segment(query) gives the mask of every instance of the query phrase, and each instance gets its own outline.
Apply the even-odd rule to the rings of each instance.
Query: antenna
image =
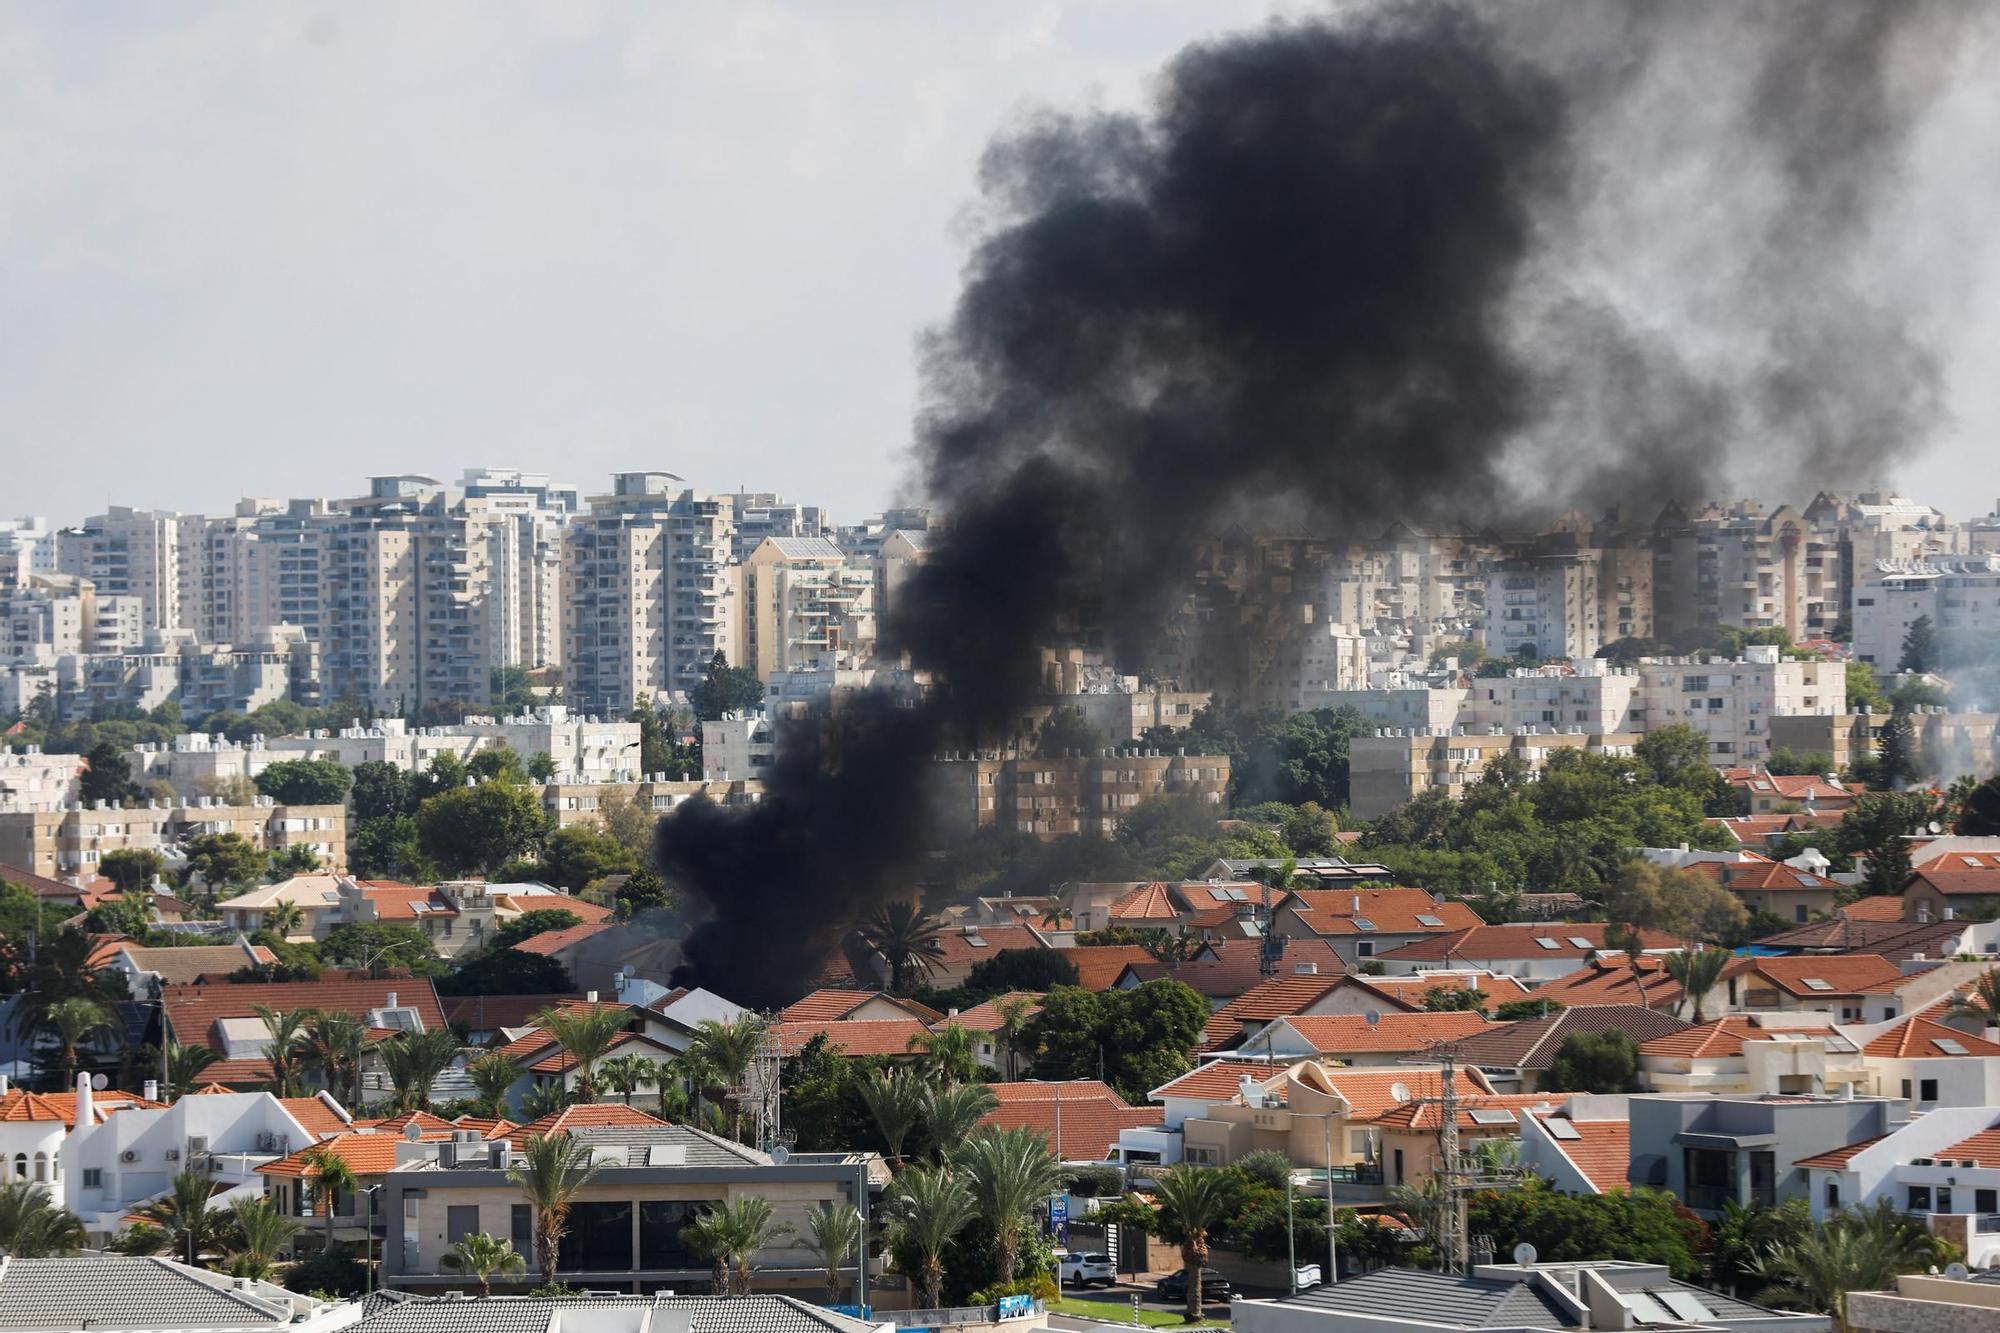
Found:
[[[1390,1092],[1391,1099],[1399,1104],[1409,1101],[1412,1095],[1410,1088],[1404,1083],[1399,1081],[1391,1085]]]
[[[1460,1051],[1454,1042],[1435,1042],[1421,1054],[1404,1058],[1403,1063],[1437,1063],[1441,1095],[1414,1099],[1419,1105],[1438,1105],[1440,1113],[1437,1135],[1439,1168],[1435,1174],[1442,1186],[1444,1197],[1436,1212],[1431,1239],[1444,1264],[1444,1271],[1462,1275],[1470,1272],[1472,1247],[1467,1224],[1467,1202],[1473,1191],[1516,1186],[1525,1174],[1523,1167],[1498,1162],[1478,1152],[1461,1152],[1458,1117],[1460,1102],[1456,1080]],[[1492,1246],[1491,1238],[1483,1238],[1482,1251],[1490,1257]]]

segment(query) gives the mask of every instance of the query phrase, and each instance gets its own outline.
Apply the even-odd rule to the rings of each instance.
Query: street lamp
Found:
[[[366,1196],[366,1207],[364,1224],[364,1297],[372,1294],[374,1272],[372,1246],[372,1224],[374,1196],[383,1186],[379,1184],[359,1188],[356,1192]]]
[[[374,951],[365,953],[361,967],[372,975],[372,969],[375,961],[387,953],[410,943],[410,941],[400,939],[389,941]]]
[[[1323,1130],[1323,1167],[1325,1172],[1328,1254],[1328,1268],[1323,1280],[1328,1284],[1337,1284],[1337,1239],[1334,1212],[1334,1186],[1331,1144],[1331,1121],[1335,1112],[1325,1111],[1316,1113],[1293,1111],[1293,1117],[1320,1118]]]

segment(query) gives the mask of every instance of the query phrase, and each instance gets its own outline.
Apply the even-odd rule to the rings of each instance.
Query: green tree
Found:
[[[1908,627],[1901,646],[1897,671],[1908,673],[1928,673],[1936,667],[1938,660],[1937,637],[1933,623],[1928,615],[1919,615]]]
[[[741,1087],[747,1082],[749,1069],[763,1043],[764,1022],[757,1014],[747,1012],[732,1021],[704,1020],[698,1024],[688,1053],[720,1077],[728,1087]],[[730,1136],[740,1140],[741,1105],[733,1100],[730,1107]]]
[[[622,1009],[579,1006],[568,1008],[551,1008],[538,1014],[530,1021],[557,1043],[575,1065],[576,1077],[575,1090],[578,1103],[590,1104],[597,1100],[599,1074],[598,1065],[624,1033],[631,1016]]]
[[[342,1194],[352,1197],[359,1187],[359,1181],[350,1164],[329,1146],[323,1144],[305,1153],[306,1174],[304,1178],[315,1211],[321,1217],[324,1230],[323,1253],[333,1253],[334,1235],[334,1221]]]
[[[575,991],[576,986],[566,967],[558,959],[519,951],[511,947],[493,946],[479,950],[437,982],[440,993],[453,996],[530,994],[557,994]]]
[[[366,1028],[349,1014],[335,1012],[316,1014],[306,1039],[306,1066],[318,1074],[323,1084],[343,1106],[359,1106],[360,1068],[365,1048]]]
[[[393,1108],[396,1113],[431,1110],[431,1090],[436,1081],[452,1064],[464,1050],[456,1034],[447,1028],[418,1032],[400,1032],[379,1044],[378,1054],[395,1090]]]
[[[79,1066],[79,1048],[89,1037],[114,1030],[115,1019],[112,1012],[96,1000],[76,996],[57,1001],[44,1009],[39,1029],[55,1037],[58,1056],[64,1077],[64,1086],[74,1087]]]
[[[166,1084],[165,1093],[169,1103],[193,1091],[203,1071],[220,1060],[219,1052],[204,1046],[185,1046],[175,1043],[168,1046],[165,1059]]]
[[[1888,702],[1882,691],[1878,674],[1872,664],[1857,659],[1846,662],[1844,670],[1847,701],[1850,711],[1887,712]]]
[[[486,782],[470,788],[456,788],[425,799],[415,817],[421,850],[449,874],[489,873],[532,852],[541,842],[548,824],[535,788],[501,782]]]
[[[500,782],[516,785],[526,785],[530,776],[520,756],[509,745],[502,744],[480,749],[466,763],[468,774],[480,783]]]
[[[1825,752],[1813,751],[1796,752],[1783,748],[1772,749],[1763,766],[1769,773],[1782,776],[1799,775],[1817,776],[1831,774],[1834,770],[1833,757]]]
[[[1954,832],[1960,836],[1987,837],[2000,836],[2000,774],[1979,783],[1969,791],[1960,805]]]
[[[413,815],[418,804],[414,777],[400,766],[382,761],[366,761],[352,770],[350,796],[353,816],[357,821],[404,815]]]
[[[1423,996],[1423,1007],[1430,1012],[1483,1012],[1488,999],[1486,992],[1470,987],[1454,987],[1439,985],[1427,989]]]
[[[92,745],[86,755],[86,767],[79,780],[79,798],[86,802],[101,802],[108,805],[123,806],[141,798],[142,793],[131,777],[125,747],[108,740]]]
[[[465,788],[470,778],[470,772],[465,761],[453,753],[440,753],[435,756],[423,772],[415,776],[411,784],[412,814],[426,800],[435,795]]]
[[[545,750],[540,750],[531,755],[527,764],[528,777],[536,783],[547,784],[555,781],[558,774],[558,766],[551,753]]]
[[[523,1272],[526,1267],[525,1257],[514,1251],[510,1240],[498,1240],[484,1233],[473,1233],[460,1238],[441,1259],[442,1266],[451,1271],[468,1273],[476,1279],[481,1298],[490,1297],[492,1276]]]
[[[356,969],[366,968],[379,977],[392,968],[406,969],[416,976],[438,976],[447,970],[430,937],[415,926],[378,922],[351,922],[334,927],[318,945],[319,955],[327,964]]]
[[[1850,1292],[1892,1290],[1899,1275],[1922,1272],[1938,1262],[1941,1246],[1915,1218],[1899,1213],[1885,1196],[1871,1208],[1849,1210],[1829,1219],[1799,1239],[1774,1245],[1752,1271],[1770,1286],[1765,1299],[1831,1315],[1837,1329],[1847,1329],[1847,1297]]]
[[[726,713],[746,711],[761,706],[764,694],[762,683],[752,669],[729,666],[726,654],[718,650],[711,659],[703,679],[691,692],[691,703],[698,718],[705,721],[720,720]]]
[[[257,883],[264,877],[269,858],[265,851],[237,833],[201,834],[188,840],[183,847],[184,860],[189,872],[212,892],[244,889]]]
[[[921,1119],[934,1158],[941,1160],[956,1146],[963,1144],[971,1138],[985,1116],[995,1109],[997,1102],[994,1094],[980,1082],[929,1084],[922,1089]]]
[[[239,1198],[231,1203],[229,1220],[231,1233],[228,1260],[230,1270],[234,1275],[262,1281],[269,1278],[282,1251],[303,1228],[299,1222],[282,1214],[266,1199]]]
[[[662,1076],[659,1065],[649,1058],[635,1054],[626,1054],[607,1059],[600,1064],[599,1073],[605,1087],[622,1096],[625,1105],[631,1105],[633,1095],[643,1086],[659,1084]]]
[[[1021,1127],[984,1133],[965,1141],[953,1157],[964,1176],[979,1212],[994,1230],[999,1251],[998,1276],[1001,1285],[1013,1283],[1021,1233],[1035,1204],[1053,1193],[1061,1183],[1061,1171],[1042,1134],[1033,1128]]]
[[[1076,707],[1054,708],[1037,732],[1036,755],[1042,759],[1058,758],[1072,754],[1094,754],[1106,748],[1109,742],[1104,733],[1086,720],[1081,709]]]
[[[413,815],[397,814],[360,819],[351,827],[348,845],[349,868],[356,877],[422,882],[436,878],[435,868],[423,848],[417,822]]]
[[[1079,978],[1076,963],[1057,950],[1044,948],[1020,948],[1003,950],[974,964],[968,973],[964,988],[968,994],[986,997],[1016,991],[1041,993],[1060,986],[1075,986]]]
[[[1621,1031],[1608,1030],[1594,1033],[1580,1032],[1568,1036],[1556,1052],[1544,1087],[1551,1091],[1570,1091],[1603,1094],[1638,1092],[1638,1048],[1631,1038]]]
[[[838,1303],[842,1294],[841,1272],[858,1254],[862,1225],[860,1214],[853,1206],[837,1201],[822,1201],[806,1211],[803,1231],[808,1247],[819,1258],[825,1282],[826,1304]]]
[[[0,1183],[0,1253],[16,1259],[37,1259],[78,1253],[86,1239],[85,1229],[79,1217],[53,1202],[45,1185],[24,1179],[11,1179]]]
[[[1809,1236],[1814,1229],[1809,1201],[1800,1197],[1775,1206],[1758,1204],[1747,1207],[1729,1198],[1711,1229],[1709,1265],[1713,1283],[1733,1295],[1756,1297],[1764,1283],[1757,1270],[1760,1263],[1776,1246],[1795,1244]]]
[[[273,762],[255,777],[258,792],[284,805],[344,805],[353,782],[353,776],[346,767],[334,760],[296,759]]]
[[[1607,915],[1615,921],[1671,934],[1684,941],[1706,941],[1729,937],[1741,928],[1749,914],[1740,899],[1712,879],[1688,870],[1666,867],[1635,859],[1620,867],[1613,892],[1607,905]]]
[[[633,873],[640,869],[639,859],[608,833],[584,826],[572,826],[556,830],[546,838],[540,860],[538,878],[543,882],[577,894],[590,884],[608,875]]]
[[[913,1167],[899,1174],[885,1197],[896,1243],[907,1246],[918,1259],[911,1276],[917,1284],[919,1308],[939,1308],[944,1274],[943,1255],[948,1244],[977,1216],[977,1205],[967,1184],[947,1168]]]
[[[926,1090],[921,1080],[911,1074],[877,1071],[872,1072],[859,1086],[860,1097],[874,1121],[887,1148],[886,1157],[891,1169],[900,1171],[904,1163],[903,1148],[908,1135],[921,1121],[925,1108]]]
[[[1506,1252],[1524,1241],[1535,1246],[1544,1263],[1604,1258],[1665,1265],[1678,1280],[1691,1281],[1700,1275],[1699,1253],[1705,1239],[1703,1226],[1670,1195],[1649,1189],[1614,1190],[1605,1194],[1571,1195],[1561,1193],[1533,1176],[1518,1186],[1475,1193],[1468,1203],[1468,1230],[1493,1237],[1497,1251]]]
[[[616,891],[617,912],[620,916],[628,919],[650,911],[670,909],[676,900],[662,877],[649,869],[641,868],[628,874]]]
[[[1917,733],[1910,712],[1897,708],[1881,726],[1876,751],[1878,780],[1884,789],[1893,791],[1916,781],[1922,772]]]
[[[925,983],[945,954],[941,940],[944,930],[943,922],[925,914],[908,901],[893,901],[881,906],[858,927],[857,933],[862,943],[882,959],[888,975],[888,988],[893,992],[906,994]]]
[[[118,848],[104,854],[98,865],[99,873],[113,882],[121,892],[130,894],[145,890],[166,868],[165,859],[155,850],[139,848]]]
[[[1182,1162],[1154,1175],[1159,1224],[1178,1235],[1187,1281],[1186,1322],[1199,1324],[1203,1317],[1203,1276],[1210,1254],[1209,1233],[1225,1219],[1231,1201],[1229,1180],[1223,1173]]]
[[[266,1053],[272,1076],[270,1091],[278,1097],[289,1098],[304,1095],[305,1037],[318,1014],[316,1010],[305,1008],[280,1010],[260,1004],[254,1007],[257,1017],[263,1021],[269,1034]]]
[[[1130,989],[1097,993],[1066,987],[1051,991],[1021,1037],[1023,1049],[1035,1052],[1034,1069],[1038,1077],[1057,1079],[1096,1077],[1101,1067],[1105,1081],[1137,1105],[1150,1090],[1191,1069],[1191,1055],[1200,1043],[1211,1010],[1196,991],[1173,979],[1158,979]]]
[[[467,1064],[467,1072],[477,1092],[477,1107],[479,1115],[495,1118],[504,1117],[508,1111],[508,1094],[522,1076],[520,1069],[511,1058],[494,1049]]]
[[[220,1249],[224,1231],[222,1214],[211,1209],[210,1204],[215,1184],[206,1172],[191,1169],[182,1171],[173,1176],[168,1192],[155,1202],[139,1210],[138,1215],[158,1226],[168,1235],[182,1262],[199,1267],[202,1254]]]
[[[489,705],[503,715],[513,715],[535,708],[541,702],[535,689],[533,676],[529,669],[520,665],[492,667],[489,673]]]
[[[545,1285],[555,1284],[561,1242],[576,1195],[596,1174],[601,1165],[586,1141],[566,1135],[529,1135],[515,1165],[509,1168],[508,1178],[522,1187],[532,1211],[537,1262]]]
[[[978,1064],[970,1033],[960,1024],[948,1022],[938,1027],[911,1035],[908,1049],[922,1051],[925,1055],[922,1064],[927,1075],[938,1083],[969,1082],[978,1077]]]
[[[1727,949],[1698,948],[1685,950],[1667,956],[1663,964],[1668,975],[1682,986],[1684,992],[1682,1006],[1692,1006],[1690,1021],[1698,1025],[1704,1021],[1704,1003],[1707,996],[1719,983],[1733,956]]]
[[[1861,888],[1866,895],[1900,894],[1912,870],[1908,838],[1924,831],[1935,811],[1930,796],[1921,792],[1869,792],[1861,794],[1844,814],[1835,834],[1841,851],[1851,857],[1866,857],[1867,864]]]

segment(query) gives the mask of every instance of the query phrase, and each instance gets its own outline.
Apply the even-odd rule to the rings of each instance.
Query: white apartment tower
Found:
[[[766,537],[743,565],[743,662],[765,681],[779,671],[822,670],[858,666],[872,654],[875,637],[875,572],[870,563],[849,561],[832,542],[820,537]]]
[[[732,497],[686,489],[678,476],[661,471],[615,474],[612,494],[591,498],[589,513],[570,527],[565,665],[569,698],[575,706],[602,712],[623,712],[640,696],[685,695],[700,681],[716,651],[740,659],[739,566],[733,561],[734,509]]]
[[[80,528],[63,530],[57,541],[60,571],[90,579],[99,597],[131,597],[137,599],[144,629],[191,627],[199,621],[200,609],[191,604],[198,589],[188,586],[188,572],[197,564],[206,522],[198,516],[113,506],[103,514],[88,519]]]

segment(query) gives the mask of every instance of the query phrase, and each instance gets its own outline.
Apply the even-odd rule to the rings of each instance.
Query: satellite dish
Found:
[[[1400,1103],[1408,1101],[1411,1097],[1411,1092],[1407,1085],[1399,1081],[1391,1085],[1390,1092],[1391,1099],[1395,1102]]]
[[[1933,835],[1939,835],[1942,831],[1941,825],[1937,821],[1932,821],[1926,824],[1927,831]]]
[[[1379,1024],[1381,1020],[1382,1016],[1381,1012],[1377,1009],[1370,1008],[1364,1015],[1365,1021],[1371,1027]]]
[[[790,1151],[786,1146],[779,1144],[770,1151],[773,1163],[777,1165],[784,1165],[789,1161]]]
[[[109,1085],[109,1079],[104,1073],[97,1073],[91,1077],[91,1085],[94,1090],[105,1090]]]
[[[1521,1242],[1514,1247],[1512,1254],[1515,1263],[1522,1266],[1531,1266],[1538,1260],[1538,1252],[1533,1244],[1526,1242]]]
[[[1970,1276],[1970,1271],[1964,1263],[1954,1262],[1945,1269],[1944,1276],[1953,1280],[1968,1280]]]

